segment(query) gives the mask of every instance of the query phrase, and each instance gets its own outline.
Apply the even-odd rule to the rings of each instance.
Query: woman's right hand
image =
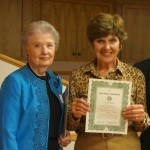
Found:
[[[81,98],[76,98],[73,100],[72,107],[72,111],[73,117],[77,119],[81,117],[81,116],[85,116],[87,112],[91,111],[90,110],[90,106],[88,102]]]

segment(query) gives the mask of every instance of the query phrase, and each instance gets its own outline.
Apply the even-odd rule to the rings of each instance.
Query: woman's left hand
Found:
[[[69,131],[67,129],[65,132],[65,135],[61,135],[59,139],[59,144],[61,147],[65,147],[69,144],[71,143],[71,136]]]
[[[127,107],[123,110],[123,117],[128,120],[130,121],[143,122],[145,118],[145,113],[143,105],[139,104],[134,104],[136,105],[131,105]]]

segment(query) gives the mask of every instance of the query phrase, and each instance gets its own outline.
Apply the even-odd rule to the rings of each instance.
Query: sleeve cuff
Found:
[[[77,118],[73,117],[73,116],[71,112],[69,112],[68,117],[68,129],[71,130],[76,130],[79,125],[80,119],[81,118]]]

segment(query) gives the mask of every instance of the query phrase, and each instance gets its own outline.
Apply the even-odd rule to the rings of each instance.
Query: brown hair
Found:
[[[115,14],[115,15],[108,14],[102,13],[101,13],[98,15],[90,21],[87,27],[87,34],[88,40],[92,43],[95,39],[108,36],[110,34],[114,35],[118,37],[121,43],[123,43],[121,42],[127,39],[127,34],[124,28],[124,22],[122,18],[121,17],[121,16]]]

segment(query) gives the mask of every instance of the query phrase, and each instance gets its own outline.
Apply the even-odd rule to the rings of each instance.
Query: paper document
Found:
[[[128,122],[128,121],[123,118],[122,114],[123,108],[127,107],[130,103],[131,93],[132,82],[126,81],[111,80],[95,79],[89,79],[88,99],[89,104],[90,103],[91,110],[88,114],[87,112],[86,121],[86,132],[105,133],[127,134]]]

